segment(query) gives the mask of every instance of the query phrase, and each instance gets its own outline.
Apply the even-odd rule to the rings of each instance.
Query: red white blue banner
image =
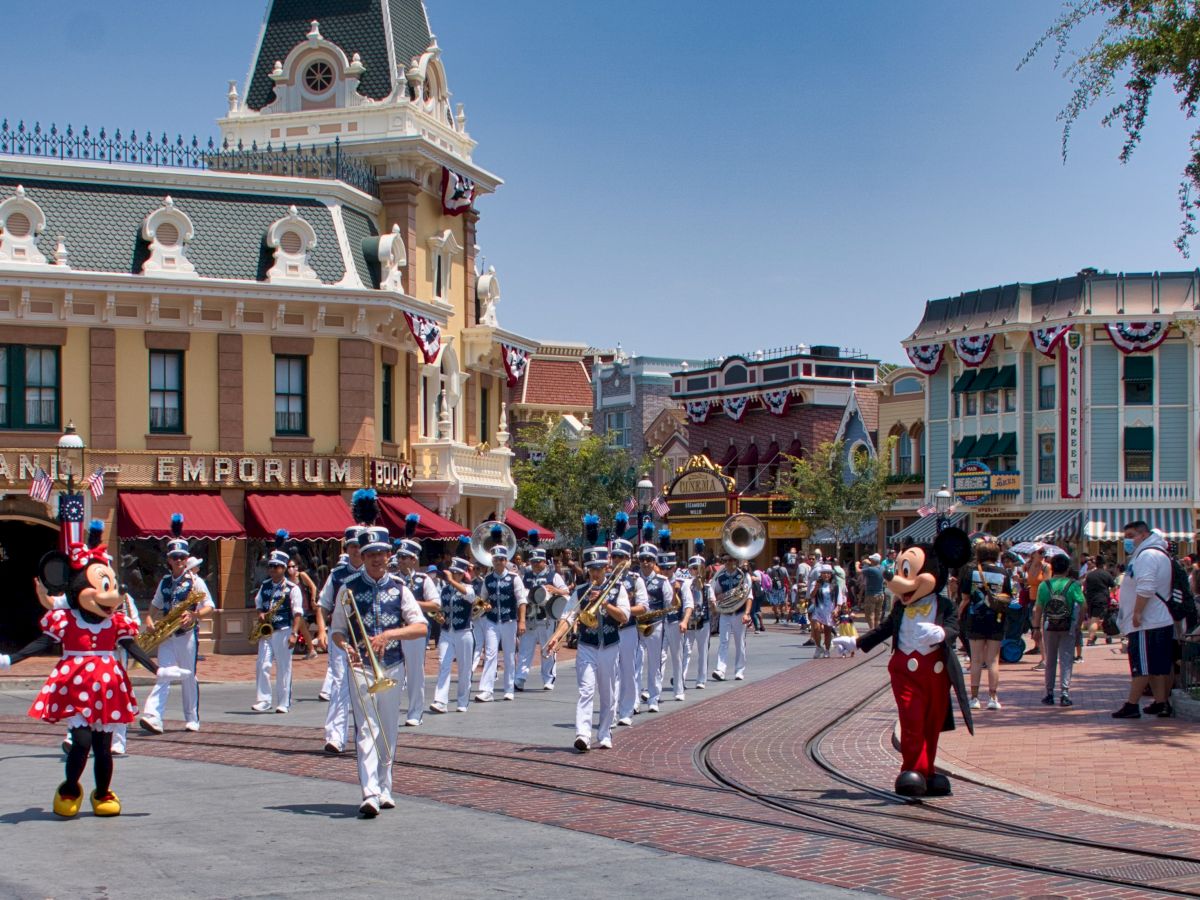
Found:
[[[762,400],[767,409],[772,415],[781,416],[785,415],[788,409],[791,393],[789,389],[765,391],[762,395]]]
[[[421,350],[426,364],[433,364],[438,358],[442,348],[440,326],[433,320],[411,313],[405,312],[404,314],[410,329]]]
[[[954,340],[953,345],[955,353],[965,366],[972,368],[980,367],[986,360],[990,354],[994,340],[994,334],[982,334],[971,336],[961,337]]]
[[[461,215],[472,207],[476,191],[474,182],[470,179],[443,167],[442,188],[443,210],[446,215],[455,216]]]
[[[501,343],[501,348],[507,379],[507,384],[509,388],[515,387],[519,382],[527,370],[530,354],[526,351],[511,345]]]
[[[1106,325],[1107,332],[1114,345],[1124,354],[1152,351],[1164,341],[1169,331],[1169,326],[1161,321],[1147,321],[1145,322],[1117,322]]]
[[[736,422],[741,421],[749,405],[750,397],[744,395],[725,399],[722,403],[724,411],[728,418]]]
[[[685,410],[689,420],[695,424],[701,424],[707,421],[712,408],[710,401],[706,400],[700,400],[698,401],[687,401],[685,404]]]
[[[1069,323],[1060,325],[1036,329],[1030,332],[1032,342],[1036,350],[1046,356],[1054,357],[1057,346],[1072,327]]]
[[[945,345],[940,343],[906,348],[907,354],[914,367],[924,374],[933,375],[940,369],[944,356]]]

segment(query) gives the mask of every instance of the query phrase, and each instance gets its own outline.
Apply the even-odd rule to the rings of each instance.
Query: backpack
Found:
[[[1194,596],[1191,590],[1188,577],[1181,563],[1164,550],[1157,547],[1150,548],[1162,553],[1167,557],[1171,567],[1172,579],[1170,597],[1157,596],[1167,607],[1174,621],[1184,621],[1188,631],[1193,630],[1197,626],[1198,612]]]
[[[1062,632],[1071,630],[1073,623],[1073,603],[1067,598],[1066,593],[1072,582],[1066,578],[1056,578],[1047,583],[1051,594],[1043,608],[1043,626],[1046,631]],[[1060,583],[1056,590],[1055,581]]]
[[[1020,661],[1025,652],[1025,641],[1021,638],[1010,638],[1002,641],[1000,651],[1000,661],[1004,663],[1015,663]]]

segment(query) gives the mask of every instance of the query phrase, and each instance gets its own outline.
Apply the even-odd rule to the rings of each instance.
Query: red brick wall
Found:
[[[340,444],[344,453],[349,454],[373,453],[375,449],[375,405],[374,346],[368,341],[342,338],[339,342],[339,372]]]
[[[794,437],[798,436],[805,450],[811,450],[823,442],[835,439],[845,408],[830,406],[805,406],[793,405],[784,416],[774,416],[762,409],[748,411],[740,422],[735,422],[726,416],[721,409],[714,409],[705,424],[687,423],[689,452],[696,454],[703,452],[705,445],[710,448],[714,462],[721,463],[731,441],[742,451],[754,440],[762,460],[773,439],[779,443],[782,452],[786,452]]]

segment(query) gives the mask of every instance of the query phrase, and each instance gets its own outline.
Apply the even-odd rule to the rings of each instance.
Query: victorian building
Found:
[[[477,164],[463,106],[452,104],[448,79],[421,0],[297,2],[270,2],[246,85],[229,84],[217,140],[168,142],[112,132],[50,132],[6,125],[0,133],[0,543],[15,564],[0,626],[10,643],[21,644],[36,626],[37,600],[25,589],[39,554],[55,544],[56,497],[64,467],[53,449],[63,428],[73,424],[86,446],[72,471],[78,478],[102,473],[105,489],[87,501],[119,551],[122,579],[143,605],[162,571],[160,542],[172,512],[180,512],[220,607],[211,637],[219,649],[244,649],[248,605],[265,539],[281,526],[293,533],[316,576],[337,557],[335,539],[349,520],[345,498],[357,487],[377,487],[387,523],[399,530],[407,512],[421,513],[423,537],[451,539],[490,515],[503,516],[515,500],[505,396],[538,346],[498,324],[499,284],[494,271],[476,272],[476,202],[502,182]],[[47,503],[26,495],[40,469],[56,481]]]
[[[880,518],[878,532],[880,550],[898,534],[918,519],[920,508],[926,505],[925,478],[926,459],[924,418],[925,414],[925,376],[913,367],[900,367],[880,376],[880,383],[875,389],[878,396],[878,431],[880,453],[891,442],[888,452],[888,492],[892,502],[892,508]]]
[[[919,325],[903,343],[912,361],[928,378],[923,419],[926,448],[924,491],[928,499],[945,484],[956,500],[954,521],[1016,541],[1041,539],[1116,554],[1124,523],[1141,518],[1190,549],[1194,546],[1197,499],[1197,320],[1200,316],[1200,272],[1113,275],[1090,269],[1067,278],[1033,284],[1019,283],[928,302]],[[933,515],[892,536],[894,542],[933,534]]]

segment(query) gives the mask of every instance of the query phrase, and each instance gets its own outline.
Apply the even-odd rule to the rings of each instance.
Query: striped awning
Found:
[[[1053,541],[1072,540],[1078,538],[1084,514],[1079,510],[1050,509],[1036,511],[997,536],[1000,541],[1016,543],[1028,541]]]
[[[902,544],[908,541],[915,543],[921,543],[931,541],[937,533],[937,523],[938,517],[934,515],[928,515],[915,522],[891,537],[890,544]],[[948,527],[958,527],[965,524],[968,513],[957,513],[947,518]]]
[[[869,544],[873,545],[876,543],[877,523],[874,519],[863,523],[855,534],[850,535],[843,543],[848,544]],[[836,544],[836,537],[832,529],[825,528],[819,530],[812,535],[810,542],[816,544]]]
[[[1144,521],[1152,528],[1160,531],[1170,540],[1192,540],[1195,533],[1194,514],[1191,509],[1178,508],[1162,509],[1134,508],[1112,508],[1086,511],[1083,532],[1086,539],[1096,541],[1118,541],[1124,538],[1124,525],[1136,521]]]

